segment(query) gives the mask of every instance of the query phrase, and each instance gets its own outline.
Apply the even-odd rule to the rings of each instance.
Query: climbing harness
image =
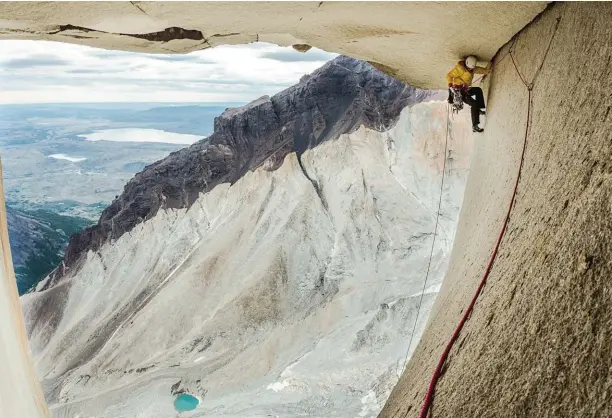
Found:
[[[453,101],[452,106],[452,110],[454,114],[458,114],[463,108],[464,102],[463,103],[463,98],[461,93],[461,89],[454,87],[450,88]]]
[[[440,183],[440,190],[435,223],[431,248],[424,283],[420,295],[419,303],[417,306],[417,311],[412,330],[409,344],[402,369],[402,372],[406,365],[414,337],[417,325],[425,291],[431,267],[439,222],[443,193],[443,189],[445,177],[448,149],[448,143],[450,127],[450,111],[451,105],[447,105],[447,113],[446,134],[444,150],[444,158],[441,182]]]
[[[514,39],[508,53],[510,56],[515,70],[528,91],[527,118],[522,150],[518,172],[509,206],[506,214],[492,254],[482,278],[468,307],[462,316],[460,321],[445,348],[440,358],[430,382],[420,411],[419,418],[427,418],[430,408],[433,402],[436,385],[441,375],[441,371],[449,354],[463,327],[471,313],[491,271],[498,252],[509,221],[510,215],[516,199],[517,191],[524,163],[525,154],[530,125],[533,93],[532,92],[535,82],[543,66],[549,52],[558,29],[561,17],[558,17],[549,43],[541,63],[534,75],[532,81],[528,83],[520,71],[513,53],[513,49],[518,38],[518,34]]]

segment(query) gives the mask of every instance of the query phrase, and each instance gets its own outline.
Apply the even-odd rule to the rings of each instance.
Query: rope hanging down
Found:
[[[541,63],[534,75],[531,83],[527,83],[526,80],[519,70],[516,59],[513,53],[513,49],[516,43],[517,37],[514,40],[510,48],[509,53],[515,70],[528,91],[527,119],[526,124],[522,150],[518,172],[509,206],[506,214],[492,254],[482,278],[468,307],[462,316],[460,321],[445,348],[440,358],[430,382],[420,411],[419,418],[426,418],[433,402],[436,385],[445,362],[451,350],[470,314],[482,290],[491,271],[508,224],[511,212],[514,205],[524,162],[527,140],[530,126],[532,102],[532,91],[536,80],[543,66],[549,52],[560,22],[561,18],[558,17],[551,38]]]
[[[402,369],[402,372],[404,370],[406,365],[414,337],[425,291],[430,271],[437,234],[441,209],[441,205],[443,196],[443,189],[445,178],[448,147],[448,142],[450,126],[450,109],[451,105],[447,104],[446,130],[446,134],[444,150],[444,157],[442,174],[438,204],[432,243],[427,267],[425,280],[424,280],[416,315],[407,351]]]

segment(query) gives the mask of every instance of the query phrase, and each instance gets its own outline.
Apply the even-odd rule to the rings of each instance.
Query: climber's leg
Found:
[[[486,107],[485,104],[483,92],[481,88],[477,87],[472,87],[468,89],[467,95],[471,97],[474,97],[475,99],[474,101],[479,109],[482,109]]]
[[[471,117],[472,121],[473,131],[478,132],[482,132],[482,129],[479,127],[481,110],[485,107],[484,96],[481,88],[477,87],[470,87],[467,92],[463,94],[463,98],[464,102],[468,104],[471,108]]]
[[[479,108],[475,106],[471,106],[471,113],[472,125],[473,127],[477,127],[479,125],[480,121],[480,110]]]
[[[477,102],[473,97],[468,94],[470,93],[464,93],[463,96],[464,103],[468,104],[471,108],[471,112],[472,126],[475,127],[479,125],[480,121],[480,109]]]

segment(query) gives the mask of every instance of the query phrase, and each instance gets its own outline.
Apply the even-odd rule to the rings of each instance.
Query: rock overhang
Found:
[[[404,82],[419,88],[441,88],[445,86],[444,75],[457,59],[467,54],[474,54],[483,60],[490,60],[498,49],[546,8],[546,2],[275,2],[7,2],[0,4],[0,39],[50,40],[110,49],[155,53],[186,53],[225,44],[267,42],[282,45],[309,45],[367,61]]]

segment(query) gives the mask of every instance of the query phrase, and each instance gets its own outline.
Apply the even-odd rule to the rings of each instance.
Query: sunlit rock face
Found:
[[[319,83],[318,77],[330,77],[324,68],[298,83],[299,101],[289,90],[220,116],[217,127],[241,127],[241,139],[217,145],[218,159],[201,142],[151,167],[167,167],[147,177],[152,190],[176,179],[164,173],[186,170],[178,162],[191,161],[187,168],[205,174],[210,166],[229,173],[213,187],[188,192],[182,204],[160,205],[144,221],[136,222],[119,236],[106,239],[95,249],[85,249],[78,264],[58,278],[39,285],[39,291],[21,298],[35,363],[54,417],[175,417],[174,400],[182,393],[192,394],[200,403],[184,416],[236,417],[255,416],[369,417],[377,415],[403,368],[430,257],[443,168],[446,167],[438,229],[429,278],[424,292],[412,350],[415,346],[445,272],[468,169],[472,138],[466,114],[451,119],[438,93],[420,91],[400,84],[364,63],[344,58],[350,71],[334,70],[335,83]],[[260,156],[257,164],[236,151],[255,144],[266,149],[283,134],[289,143]],[[247,134],[243,127],[263,122],[256,116],[269,114],[283,123],[263,128],[257,136]],[[125,197],[135,185],[137,177],[126,186]]]

